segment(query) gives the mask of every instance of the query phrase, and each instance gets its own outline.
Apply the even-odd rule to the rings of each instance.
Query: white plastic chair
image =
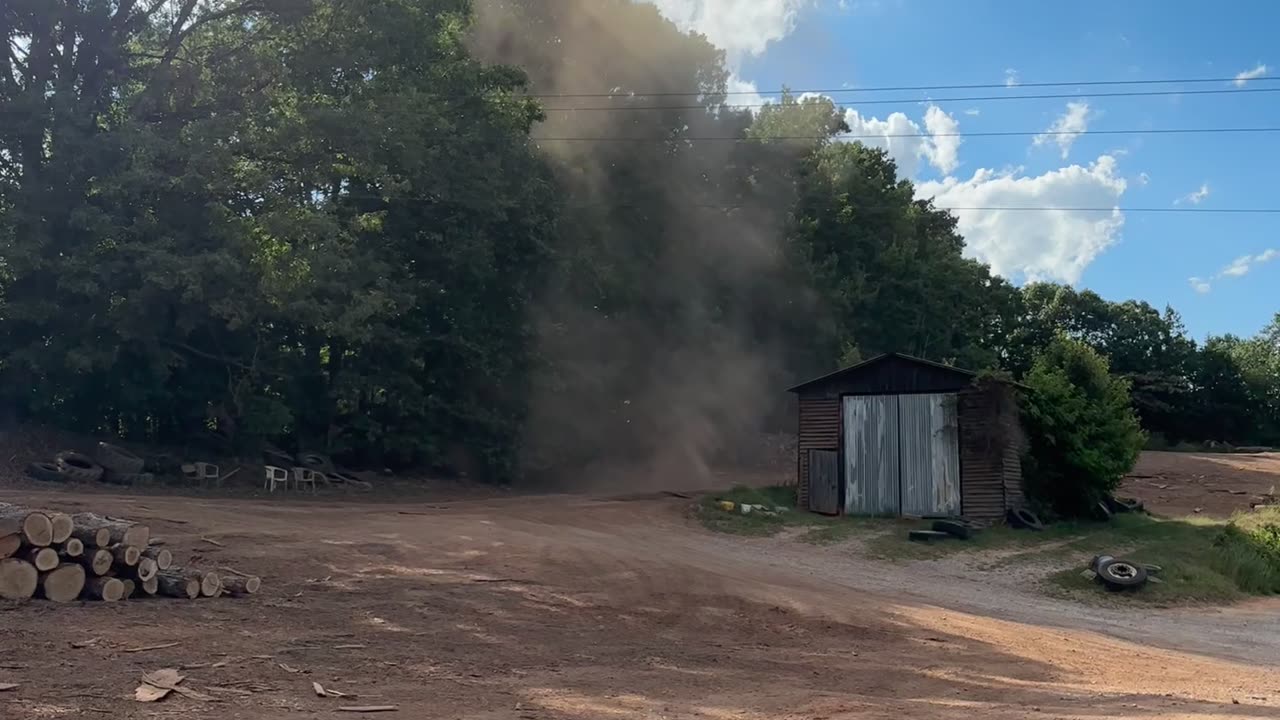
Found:
[[[268,490],[273,493],[278,485],[283,485],[287,491],[290,476],[289,472],[282,468],[269,465],[265,467],[266,478],[264,484],[264,488]]]
[[[316,488],[318,481],[318,473],[307,468],[301,467],[293,467],[292,471],[295,488],[301,492],[303,484],[309,484],[313,493],[316,492]]]

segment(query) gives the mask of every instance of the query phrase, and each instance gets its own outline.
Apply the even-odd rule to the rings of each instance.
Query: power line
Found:
[[[978,131],[972,132],[856,134],[775,136],[755,138],[751,137],[716,136],[694,136],[644,137],[606,136],[531,137],[536,142],[683,142],[687,141],[764,142],[783,140],[824,140],[828,139],[849,140],[955,137],[1006,137],[1039,136],[1052,137],[1063,136],[1148,134],[1157,135],[1196,134],[1251,134],[1280,132],[1280,127],[1254,127],[1246,128],[1125,129],[1072,131]]]
[[[1132,85],[1144,86],[1164,84],[1207,84],[1236,82],[1237,78],[1197,78],[1060,82],[1035,82],[1010,85],[1006,83],[974,84],[949,84],[853,88],[847,87],[823,89],[786,89],[793,95],[811,94],[862,93],[905,91],[999,89],[1067,87],[1119,86]],[[532,98],[602,98],[639,97],[698,97],[710,94],[705,91],[615,92],[589,93],[538,93],[526,95]],[[719,96],[744,96],[778,94],[782,91],[757,90],[753,91],[733,91],[713,94]],[[1248,82],[1263,82],[1280,80],[1280,75],[1251,78]]]
[[[912,104],[921,103],[968,102],[1049,99],[1085,99],[1115,97],[1140,97],[1220,95],[1270,93],[1280,92],[1280,87],[1270,88],[1250,88],[1156,91],[1133,91],[1084,95],[1075,94],[994,95],[934,98],[927,97],[917,98],[880,99],[848,101],[855,105]],[[579,112],[653,111],[674,110],[707,110],[717,107],[724,107],[736,109],[754,109],[778,105],[778,103],[723,105],[632,105],[608,107],[595,106],[543,108],[543,112]]]

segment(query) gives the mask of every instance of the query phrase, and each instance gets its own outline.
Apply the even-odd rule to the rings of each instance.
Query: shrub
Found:
[[[1106,361],[1088,345],[1060,336],[1044,349],[1023,381],[1031,389],[1022,407],[1029,445],[1023,466],[1027,493],[1034,502],[1064,516],[1085,516],[1094,504],[1112,492],[1135,463],[1145,440],[1131,403],[1127,381],[1111,375]]]

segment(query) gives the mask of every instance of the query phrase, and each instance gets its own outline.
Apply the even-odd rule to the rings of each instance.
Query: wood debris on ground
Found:
[[[24,601],[35,597],[63,604],[79,599],[115,602],[132,597],[160,596],[189,599],[227,595],[237,597],[258,593],[262,583],[258,577],[237,571],[228,577],[211,570],[176,567],[170,550],[156,548],[147,525],[122,518],[85,512],[72,514],[34,510],[0,502],[0,599]],[[123,652],[141,652],[171,647],[173,644],[130,649]],[[222,543],[202,537],[206,541],[223,548]],[[72,647],[87,647],[91,640]]]

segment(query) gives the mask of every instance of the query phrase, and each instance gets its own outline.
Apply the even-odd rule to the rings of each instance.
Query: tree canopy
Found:
[[[351,464],[422,465],[506,480],[528,471],[580,469],[603,460],[644,461],[658,474],[749,449],[756,431],[787,426],[781,387],[861,357],[892,350],[1025,375],[1060,333],[1096,350],[1129,385],[1144,427],[1165,440],[1280,444],[1280,318],[1255,338],[1189,339],[1176,312],[1046,283],[1017,288],[966,253],[953,216],[923,201],[885,153],[837,138],[847,127],[831,99],[790,95],[751,114],[725,105],[729,78],[723,54],[701,36],[681,32],[650,5],[618,0],[10,0],[0,10],[0,357],[0,411],[74,430],[170,443],[211,442],[242,451],[267,443],[330,451]],[[642,112],[657,96],[693,90],[699,96]]]

